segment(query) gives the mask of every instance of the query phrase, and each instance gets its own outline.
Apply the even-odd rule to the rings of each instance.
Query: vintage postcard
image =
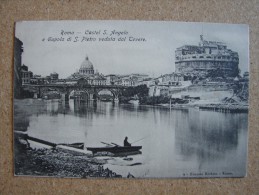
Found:
[[[245,177],[247,165],[249,74],[249,30],[247,25],[232,24],[194,23],[162,21],[22,21],[16,23],[14,42],[14,172],[15,176],[37,176],[60,177],[89,178],[94,177],[153,178]]]

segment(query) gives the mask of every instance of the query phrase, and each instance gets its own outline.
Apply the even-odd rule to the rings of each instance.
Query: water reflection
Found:
[[[201,111],[194,109],[171,110],[163,108],[114,103],[110,102],[80,102],[72,100],[67,103],[56,100],[20,100],[14,103],[14,130],[28,131],[29,135],[57,143],[63,143],[84,142],[85,146],[96,147],[100,147],[102,142],[114,142],[122,145],[124,137],[128,136],[131,141],[137,140],[143,137],[148,137],[135,144],[143,146],[141,150],[142,154],[135,155],[131,164],[138,163],[139,166],[136,166],[122,169],[118,164],[116,167],[116,159],[111,160],[113,163],[111,168],[115,171],[128,173],[129,172],[136,176],[158,177],[156,176],[171,177],[178,176],[181,171],[188,169],[195,170],[220,169],[225,168],[245,171],[245,159],[244,155],[246,151],[247,121],[248,114],[218,113],[220,112]]]
[[[37,101],[32,99],[20,100],[16,100],[15,98],[14,103],[14,130],[21,131],[27,131],[28,128],[30,124],[30,116],[34,115],[39,116],[37,115],[43,114],[47,112],[47,104],[44,103],[46,102],[41,101]]]
[[[236,114],[222,113],[202,111],[191,110],[187,111],[178,112],[175,116],[176,117],[175,130],[176,150],[178,154],[184,155],[185,158],[188,158],[194,155],[197,156],[199,161],[210,160],[214,160],[217,158],[224,158],[228,151],[232,149],[237,147],[238,141],[238,132],[241,126],[246,127],[248,124],[241,124],[240,119],[244,117],[243,114]]]
[[[243,167],[245,170],[245,153],[246,145],[241,145],[244,149],[242,152],[238,151],[238,146],[241,138],[246,144],[246,134],[242,133],[241,131],[247,130],[247,119],[247,114],[241,114],[219,113],[215,112],[201,111],[191,109],[187,112],[179,112],[175,115],[176,119],[175,128],[175,150],[177,154],[181,156],[181,161],[189,161],[195,158],[198,164],[197,171],[206,170],[211,170],[222,171],[223,167],[227,167],[232,170],[236,165],[236,161],[244,162]],[[238,168],[242,171],[245,171],[240,167]],[[233,155],[235,156],[233,160]]]

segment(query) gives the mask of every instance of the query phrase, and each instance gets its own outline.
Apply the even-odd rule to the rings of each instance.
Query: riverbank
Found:
[[[33,149],[28,146],[27,141],[21,138],[17,138],[19,139],[15,139],[14,149],[15,155],[15,175],[45,176],[54,177],[67,177],[88,178],[93,177],[114,178],[123,177],[114,172],[108,169],[109,168],[104,169],[103,166],[106,162],[105,160],[97,159],[91,156],[92,155],[82,154],[70,153],[59,148],[53,149],[42,148],[38,149]]]
[[[227,97],[227,92],[225,92],[220,95],[218,94],[216,95],[210,92],[206,94],[203,94],[202,98],[197,94],[192,94],[193,96],[191,97],[199,97],[199,99],[181,99],[182,97],[178,95],[178,99],[179,99],[183,102],[175,102],[169,103],[169,98],[166,102],[160,101],[156,102],[158,103],[153,104],[149,104],[143,103],[138,105],[145,107],[159,107],[171,109],[180,109],[197,108],[201,110],[208,110],[221,112],[242,113],[248,113],[249,108],[248,103],[248,101],[245,101],[237,97],[230,94],[229,93]],[[160,99],[165,100],[161,96]]]
[[[194,108],[201,110],[206,110],[219,112],[238,113],[248,113],[249,109],[249,106],[246,104],[234,104],[228,103],[210,102],[194,102],[196,103],[191,102],[193,103],[181,104],[171,104],[171,107],[169,103],[164,104],[160,104],[148,105],[144,104],[138,105],[142,107],[153,108],[160,108],[176,110],[181,110],[185,109]],[[123,104],[126,105],[128,104]]]
[[[181,109],[196,108],[200,110],[207,110],[220,112],[239,113],[248,113],[249,109],[249,107],[248,105],[236,104],[215,103],[200,103],[202,104],[196,103],[192,103],[188,104],[173,104],[170,108],[170,104],[164,104],[156,105],[156,107],[161,107],[171,109],[169,108],[173,109],[178,110],[176,109]]]

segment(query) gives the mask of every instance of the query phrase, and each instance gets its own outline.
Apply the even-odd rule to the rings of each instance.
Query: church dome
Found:
[[[94,69],[93,65],[89,60],[88,56],[86,55],[85,59],[82,63],[80,67],[79,72],[81,74],[87,75],[92,74],[94,74]]]
[[[84,61],[82,63],[80,69],[93,69],[93,65],[89,60],[88,56],[86,54],[86,57]]]

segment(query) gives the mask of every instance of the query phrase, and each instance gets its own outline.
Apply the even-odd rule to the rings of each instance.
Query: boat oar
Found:
[[[108,143],[102,142],[101,143],[106,145],[109,146],[113,146],[113,145]]]
[[[115,145],[116,146],[120,146],[117,144],[112,142],[111,144]]]

